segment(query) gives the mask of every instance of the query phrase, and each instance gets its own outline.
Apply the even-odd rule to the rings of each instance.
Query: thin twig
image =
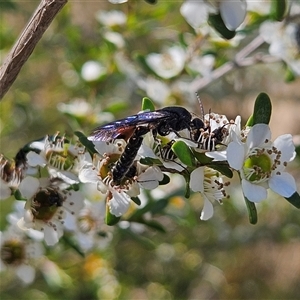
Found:
[[[257,49],[264,43],[264,41],[261,36],[258,36],[252,40],[249,44],[238,52],[235,57],[233,61],[229,61],[217,69],[212,72],[209,77],[199,77],[192,81],[190,87],[192,91],[196,92],[204,88],[216,80],[220,78],[234,69],[240,67],[248,66],[251,64],[257,63],[268,62],[268,63],[278,61],[279,59],[268,55],[262,56],[264,55],[255,55],[252,57],[247,58],[247,56]]]
[[[9,89],[17,77],[21,69],[30,56],[34,49],[46,30],[49,26],[57,14],[67,2],[69,0],[41,0],[41,2],[15,44],[6,58],[3,64],[0,68],[0,101]]]

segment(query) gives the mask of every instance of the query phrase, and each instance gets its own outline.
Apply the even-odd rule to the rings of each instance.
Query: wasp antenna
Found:
[[[205,117],[204,110],[203,104],[198,93],[199,92],[196,92],[196,96],[199,103],[202,116],[202,120],[204,120],[204,115]]]

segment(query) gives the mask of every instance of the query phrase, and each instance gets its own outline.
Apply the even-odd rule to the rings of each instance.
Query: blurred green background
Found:
[[[257,205],[259,221],[256,225],[249,225],[246,209],[239,193],[232,186],[230,199],[221,206],[216,206],[213,218],[205,222],[199,220],[202,204],[199,194],[186,201],[180,194],[172,199],[164,216],[156,216],[167,230],[166,234],[126,223],[114,230],[114,239],[107,249],[96,251],[83,258],[73,250],[60,245],[50,249],[46,255],[56,264],[44,264],[33,284],[25,286],[10,273],[0,273],[1,299],[215,299],[300,299],[300,222],[299,211],[283,199],[271,193],[268,200]],[[160,51],[163,45],[175,43],[182,32],[193,33],[179,13],[180,2],[159,1],[158,5],[152,6],[142,1],[132,1],[128,4],[115,6],[105,1],[70,1],[58,15],[37,46],[13,85],[0,103],[0,152],[12,158],[21,147],[30,141],[58,131],[70,134],[76,130],[82,130],[87,134],[100,122],[93,116],[80,119],[64,114],[57,109],[58,103],[68,103],[77,98],[83,99],[97,109],[112,112],[117,119],[140,111],[142,97],[148,96],[135,85],[115,65],[115,54],[119,51],[114,45],[103,38],[104,26],[97,21],[95,15],[96,11],[122,10],[128,18],[126,26],[116,27],[114,31],[121,33],[126,41],[123,54],[138,65],[137,56]],[[273,104],[273,112],[270,126],[274,138],[281,134],[288,133],[295,135],[300,133],[300,107],[299,78],[290,83],[284,83],[282,64],[257,65],[242,69],[238,69],[199,92],[205,109],[224,114],[230,119],[240,113],[244,124],[252,110],[256,96],[263,91],[269,94]],[[2,62],[37,6],[36,2],[17,2],[11,6],[0,7],[0,53]],[[85,82],[80,74],[83,63],[90,60],[100,61],[107,69],[105,77],[93,82]],[[194,105],[174,94],[166,103],[157,103],[157,107],[174,104],[187,106],[196,113],[201,113],[195,96]],[[300,160],[296,159],[289,167],[289,171],[295,178],[300,191]],[[11,209],[11,200],[1,201],[1,230],[5,229],[5,216]],[[228,57],[233,50],[223,49],[220,45],[219,55]]]

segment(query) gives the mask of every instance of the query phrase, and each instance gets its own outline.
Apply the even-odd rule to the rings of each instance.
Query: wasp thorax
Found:
[[[13,238],[4,242],[1,248],[1,259],[6,265],[15,266],[21,265],[24,262],[26,254],[25,253],[25,248],[24,244],[21,240],[14,238]]]
[[[50,220],[51,220],[58,209],[62,206],[64,201],[64,197],[59,193],[57,189],[51,188],[46,188],[39,191],[38,191],[36,195],[34,197],[32,203],[32,212],[36,220],[37,219],[45,221]]]

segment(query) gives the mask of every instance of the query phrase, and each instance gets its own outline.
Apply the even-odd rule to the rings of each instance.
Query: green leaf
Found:
[[[287,82],[291,82],[295,81],[296,77],[293,71],[288,67],[286,68],[285,77],[285,81]]]
[[[148,110],[150,111],[154,111],[155,109],[154,102],[153,104],[152,100],[146,97],[145,96],[142,100],[142,111]]]
[[[74,239],[68,235],[64,234],[62,238],[62,239],[65,243],[68,246],[77,252],[81,257],[85,257],[85,253],[82,251],[80,247]]]
[[[157,0],[143,0],[146,2],[153,5],[157,3]]]
[[[121,217],[116,217],[115,215],[111,214],[108,207],[107,208],[106,212],[105,223],[110,226],[116,225],[119,221],[120,221]]]
[[[91,155],[94,155],[92,154],[97,153],[97,151],[95,150],[93,142],[87,139],[87,138],[82,132],[76,131],[73,133],[78,137],[80,142],[81,142],[83,146],[85,146],[87,150],[88,150]]]
[[[141,164],[152,166],[153,165],[160,165],[162,164],[160,160],[158,159],[147,157],[143,158],[141,158],[140,161]]]
[[[282,21],[284,18],[286,14],[287,10],[287,1],[285,0],[273,0],[269,2],[271,2],[270,15],[270,17],[274,20],[278,21]]]
[[[247,127],[248,126],[249,127],[253,127],[254,123],[253,125],[253,115],[251,115],[248,119],[248,121],[247,121],[245,126]]]
[[[154,243],[152,240],[134,232],[129,228],[124,229],[118,228],[119,231],[126,235],[126,240],[128,240],[128,237],[132,238],[144,247],[150,250],[154,250],[156,248]]]
[[[16,200],[21,201],[27,201],[27,199],[23,197],[19,190],[18,189],[14,192],[14,196]]]
[[[254,202],[249,201],[244,195],[244,197],[248,213],[249,218],[249,222],[254,225],[255,224],[256,224],[258,220],[256,207]]]
[[[159,183],[159,185],[165,185],[169,183],[170,181],[170,177],[168,175],[164,174],[163,174],[163,178]]]
[[[161,200],[153,202],[153,204],[149,211],[154,214],[156,214],[161,213],[161,212],[169,203],[169,199],[161,199]]]
[[[200,153],[196,151],[193,151],[193,154],[196,159],[202,164],[200,165],[206,165],[212,162],[213,160],[213,158],[211,158],[205,155],[205,153]]]
[[[219,172],[223,175],[229,178],[232,178],[233,177],[233,173],[231,169],[226,165],[216,164],[210,164],[209,167]]]
[[[300,209],[300,197],[298,193],[296,191],[291,197],[287,198],[284,198],[294,206],[299,209]]]
[[[180,160],[180,161],[188,166],[195,166],[195,161],[194,156],[192,152],[188,146],[182,141],[176,141],[172,146],[172,150]]]
[[[210,14],[208,20],[209,25],[211,26],[225,38],[228,39],[232,39],[236,34],[236,32],[234,31],[229,30],[225,25],[220,13],[218,14]]]
[[[271,118],[272,106],[271,101],[269,97],[266,93],[260,93],[256,99],[254,107],[253,120],[253,125],[262,123],[265,124],[269,124],[270,118]]]
[[[141,200],[137,197],[131,197],[131,200],[138,205],[141,205]]]
[[[183,178],[184,176],[186,182],[185,189],[184,197],[188,199],[189,198],[191,193],[190,184],[190,172],[184,172],[183,174],[182,172]]]
[[[166,231],[163,225],[158,222],[154,220],[144,220],[143,218],[143,222],[138,222],[141,223],[142,223],[151,228],[163,233],[166,233]]]

